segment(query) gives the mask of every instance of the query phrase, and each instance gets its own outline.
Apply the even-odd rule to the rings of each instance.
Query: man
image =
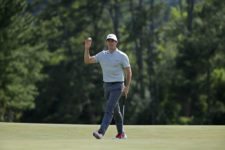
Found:
[[[123,92],[126,98],[127,97],[129,90],[132,74],[131,68],[128,57],[124,52],[120,51],[117,47],[118,40],[115,34],[108,34],[106,38],[107,50],[104,50],[98,53],[94,56],[90,56],[90,55],[89,51],[92,43],[91,37],[85,40],[84,49],[85,47],[84,54],[84,60],[85,64],[100,63],[102,70],[103,74],[104,90],[104,95],[107,100],[106,108],[105,111],[104,116],[101,123],[100,129],[97,131],[93,132],[93,136],[97,139],[102,139],[106,131],[112,120],[113,116],[116,124],[118,135],[117,133],[116,138],[121,139],[127,138],[123,128],[123,118],[121,113],[119,104],[119,100]],[[126,83],[124,86],[124,82],[126,78]]]

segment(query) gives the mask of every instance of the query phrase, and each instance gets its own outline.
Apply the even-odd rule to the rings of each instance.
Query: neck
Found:
[[[116,51],[117,48],[112,48],[114,49],[108,49],[111,54],[113,52]]]

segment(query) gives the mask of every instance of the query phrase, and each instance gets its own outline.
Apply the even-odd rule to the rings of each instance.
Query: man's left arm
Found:
[[[126,67],[125,69],[124,67],[125,77],[125,84],[124,91],[125,97],[127,97],[129,90],[132,77],[132,72],[131,67]]]

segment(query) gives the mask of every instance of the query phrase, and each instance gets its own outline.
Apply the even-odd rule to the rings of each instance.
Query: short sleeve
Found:
[[[130,64],[128,56],[125,54],[124,56],[123,54],[122,64],[123,68],[131,67],[130,66]]]
[[[96,63],[100,63],[99,62],[101,58],[101,52],[98,53],[94,56],[96,61]]]

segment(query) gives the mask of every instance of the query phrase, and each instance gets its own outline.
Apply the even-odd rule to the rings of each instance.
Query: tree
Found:
[[[211,111],[214,107],[213,103],[218,103],[219,99],[214,97],[213,94],[216,89],[212,87],[213,75],[214,70],[217,70],[214,61],[220,52],[221,53],[219,46],[223,45],[221,40],[221,36],[222,30],[220,30],[223,24],[220,17],[216,18],[214,14],[215,12],[221,16],[224,12],[220,8],[221,3],[212,1],[208,1],[204,3],[198,3],[195,10],[195,18],[190,17],[192,16],[191,11],[188,11],[188,17],[187,30],[189,34],[183,38],[179,46],[179,53],[177,59],[177,66],[180,71],[181,75],[181,81],[179,85],[179,99],[183,99],[183,111],[182,115],[192,118],[192,123],[196,124],[211,123],[212,116]],[[224,112],[222,108],[220,114],[222,118]],[[220,104],[220,108],[224,106],[223,102],[219,102]],[[189,3],[190,6],[188,8],[192,7],[192,3]],[[218,123],[217,121],[212,123]]]
[[[43,39],[48,41],[48,47],[49,51],[53,52],[63,57],[54,64],[45,66],[44,71],[48,76],[48,78],[39,84],[40,94],[36,100],[36,107],[34,110],[26,112],[25,115],[24,120],[29,121],[71,123],[91,123],[100,121],[99,115],[102,111],[102,105],[103,103],[101,74],[99,66],[95,65],[89,66],[84,65],[83,60],[83,40],[90,35],[94,40],[94,46],[92,52],[93,54],[98,52],[104,46],[101,44],[103,35],[105,36],[105,29],[108,25],[103,17],[99,16],[99,14],[103,14],[106,10],[104,10],[105,2],[93,1],[74,1],[68,4],[63,1],[53,2],[49,1],[45,3],[44,8],[39,13],[38,17],[40,25],[46,33],[51,32]],[[40,5],[44,5],[42,1],[39,1]],[[102,90],[95,90],[100,89]]]
[[[27,3],[21,0],[17,0],[12,2],[1,0],[1,19],[0,48],[1,46],[0,57],[1,64],[0,68],[1,72],[0,79],[0,103],[1,107],[0,118],[1,121],[18,121],[21,117],[23,111],[29,109],[34,108],[34,100],[38,93],[36,86],[37,82],[43,79],[44,76],[41,72],[43,65],[49,58],[49,54],[46,50],[45,44],[39,41],[39,38],[36,38],[32,35],[38,34],[37,29],[34,24],[35,20],[33,16],[30,13],[26,12],[27,7]]]

